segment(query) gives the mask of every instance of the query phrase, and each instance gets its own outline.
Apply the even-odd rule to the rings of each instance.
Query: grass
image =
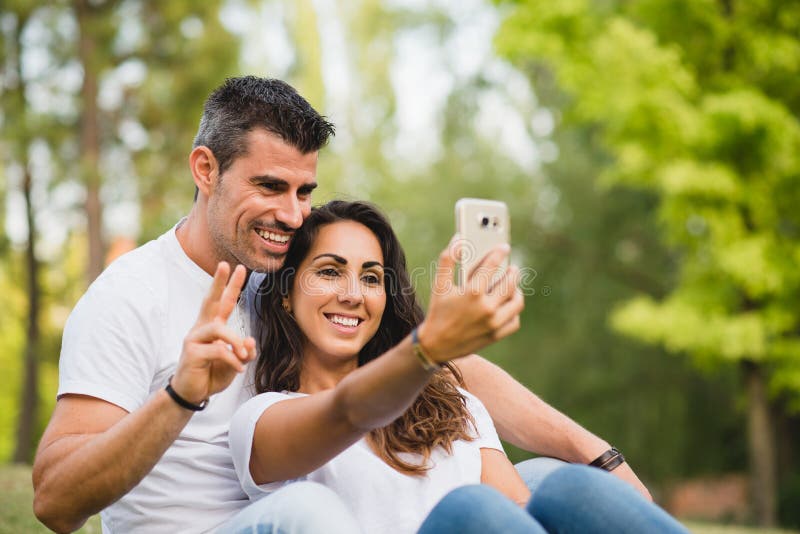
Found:
[[[18,465],[5,465],[0,467],[0,520],[0,534],[37,533],[46,533],[51,532],[35,518],[32,510],[33,494],[30,467]],[[101,534],[100,516],[93,516],[78,532],[84,534]]]
[[[684,522],[691,532],[697,534],[797,534],[796,530],[772,529],[734,525],[729,525],[711,524],[695,522]]]
[[[32,501],[33,495],[30,470],[29,466],[9,465],[0,466],[0,525],[0,534],[35,533],[46,533],[50,531],[37,521],[32,511]],[[800,534],[796,531],[776,529],[763,529],[734,525],[723,525],[686,522],[689,529],[696,534]],[[101,529],[99,516],[93,516],[78,532],[84,534],[100,534]]]

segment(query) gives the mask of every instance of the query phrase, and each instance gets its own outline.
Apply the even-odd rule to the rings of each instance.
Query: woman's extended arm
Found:
[[[304,475],[326,463],[371,430],[389,424],[406,410],[429,381],[431,372],[424,369],[413,353],[410,337],[380,357],[350,373],[332,389],[304,397],[295,398],[276,403],[265,410],[256,423],[249,465],[254,481],[258,484],[295,478]],[[466,290],[456,288],[445,282],[452,279],[453,259],[447,250],[440,258],[437,276],[428,316],[419,328],[420,342],[431,359],[440,363],[461,356],[504,337],[517,329],[519,324],[518,316],[524,304],[516,285],[518,270],[511,267],[507,274],[510,283],[490,292],[485,284],[477,283]],[[499,247],[484,260],[487,267],[493,269],[508,255],[508,249]]]
[[[426,385],[431,373],[423,368],[412,354],[411,341],[407,339],[376,360],[358,369],[343,379],[335,388],[303,397],[292,398],[276,403],[265,410],[256,424],[250,461],[251,476],[257,484],[296,478],[317,469],[361,438],[370,430],[388,424],[402,414]]]

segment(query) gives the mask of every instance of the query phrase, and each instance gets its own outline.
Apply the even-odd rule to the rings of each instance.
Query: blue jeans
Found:
[[[443,534],[447,533],[460,534],[546,534],[546,530],[525,510],[490,486],[482,485],[461,486],[447,494],[432,510],[419,529],[418,534]]]
[[[516,467],[533,493],[525,511],[489,486],[466,486],[452,491],[437,504],[423,523],[418,534],[442,534],[446,533],[473,534],[506,533],[514,534],[554,532],[563,533],[648,533],[689,534],[684,527],[655,504],[648,501],[628,484],[608,473],[588,466],[567,464],[557,460],[543,458],[521,463]]]
[[[216,530],[216,534],[315,534],[320,533],[351,534],[360,532],[357,521],[337,494],[328,488],[318,483],[306,481],[299,481],[290,484],[250,504]]]
[[[532,492],[532,498],[524,510],[491,487],[483,485],[464,486],[449,493],[434,508],[423,523],[419,534],[476,533],[541,534],[547,532],[572,533],[689,533],[684,527],[660,508],[642,497],[634,488],[609,473],[588,466],[574,465],[547,458],[539,458],[517,464],[518,471]],[[249,505],[217,530],[218,534],[268,534],[359,533],[359,525],[345,504],[332,490],[313,482],[304,481],[293,483]]]
[[[517,470],[532,492],[532,496],[527,508],[530,513],[548,532],[581,533],[673,533],[688,534],[688,530],[658,506],[647,500],[631,486],[613,475],[599,469],[582,465],[569,464],[549,458],[538,458],[517,464]]]

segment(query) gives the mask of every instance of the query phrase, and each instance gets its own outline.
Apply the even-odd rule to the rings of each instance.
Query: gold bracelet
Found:
[[[419,361],[424,370],[431,372],[439,370],[442,366],[432,360],[426,355],[419,341],[418,333],[418,329],[415,327],[411,334],[412,338],[412,351]]]

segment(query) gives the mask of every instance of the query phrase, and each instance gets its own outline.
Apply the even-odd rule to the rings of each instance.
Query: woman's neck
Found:
[[[311,394],[334,388],[344,377],[353,371],[358,367],[358,354],[349,359],[342,360],[329,357],[319,357],[315,354],[307,350],[303,357],[302,366],[300,374],[300,386],[298,391],[304,393]]]

